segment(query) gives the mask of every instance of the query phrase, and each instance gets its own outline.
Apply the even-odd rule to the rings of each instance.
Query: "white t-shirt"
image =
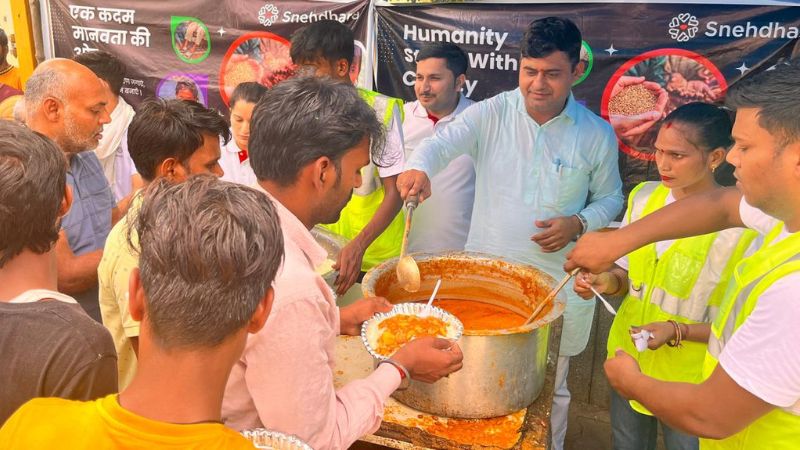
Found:
[[[31,289],[20,294],[16,297],[8,301],[8,303],[20,304],[25,303],[33,303],[45,299],[52,299],[66,303],[77,304],[77,301],[73,298],[65,294],[59,292],[46,289]]]
[[[770,286],[760,297],[753,311],[732,337],[721,353],[719,362],[726,372],[739,386],[768,403],[800,416],[800,351],[797,346],[800,341],[800,273],[793,273],[782,278]],[[779,221],[746,203],[743,197],[740,207],[740,217],[746,226],[766,235]],[[785,228],[775,242],[791,235]]]
[[[247,186],[252,186],[257,182],[256,177],[251,167],[249,157],[240,163],[239,152],[241,151],[233,138],[226,144],[221,146],[221,150],[219,163],[224,173],[221,179],[225,181],[241,184]]]
[[[410,230],[408,240],[408,248],[410,252],[432,252],[464,250],[469,231],[475,192],[475,171],[472,159],[469,155],[461,155],[450,162],[447,167],[432,177],[431,182],[433,195],[418,206],[413,215],[413,225]],[[427,110],[417,101],[404,104],[405,114],[403,128],[405,151],[407,160],[420,142],[448,124],[460,113],[474,102],[461,95],[456,108],[450,115],[443,117],[435,124],[428,116]]]
[[[676,240],[667,240],[665,241],[660,241],[655,243],[657,257],[660,257]],[[626,270],[629,270],[629,264],[628,255],[626,255],[616,261],[616,265]],[[664,207],[676,201],[671,190],[666,197]],[[620,229],[630,224],[629,220],[629,216],[626,210]]]
[[[398,103],[394,103],[391,120],[386,135],[384,150],[379,161],[383,167],[375,165],[371,158],[370,163],[361,169],[362,179],[362,185],[354,189],[355,195],[367,196],[382,186],[382,179],[400,174],[404,170],[405,162],[405,157],[403,145],[404,139],[401,118],[401,112],[397,104]],[[379,120],[383,121],[383,117],[379,117]],[[377,178],[375,174],[377,168]]]
[[[385,151],[384,155],[387,163],[392,162],[386,167],[378,167],[378,172],[381,179],[400,174],[404,170],[405,162],[405,155],[403,145],[404,139],[401,118],[401,112],[396,102],[393,107],[391,122],[386,133]]]

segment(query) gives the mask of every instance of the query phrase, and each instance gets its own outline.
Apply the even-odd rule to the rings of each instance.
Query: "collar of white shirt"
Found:
[[[572,92],[570,92],[565,107],[558,115],[547,122],[548,123],[558,120],[562,117],[569,119],[575,124],[578,120],[579,109],[577,101],[575,100]],[[516,90],[517,95],[515,96],[516,102],[516,107],[518,111],[530,117],[525,106],[525,99],[520,89]],[[545,125],[544,123],[539,126]]]
[[[459,101],[455,109],[450,114],[439,119],[438,123],[445,123],[453,120],[457,115],[474,102],[466,97],[462,94],[460,94]],[[412,111],[414,116],[421,119],[428,118],[428,111],[423,107],[419,101],[416,101]]]

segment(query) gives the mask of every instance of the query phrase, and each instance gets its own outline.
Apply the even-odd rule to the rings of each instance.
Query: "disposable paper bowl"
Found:
[[[294,436],[284,434],[279,432],[267,430],[259,427],[258,429],[246,430],[241,433],[244,437],[250,440],[256,448],[261,449],[288,450],[313,450],[310,446]]]
[[[378,327],[380,323],[387,319],[398,315],[427,316],[439,318],[447,324],[447,330],[445,338],[455,340],[460,339],[463,333],[463,326],[459,319],[450,313],[442,309],[435,306],[431,306],[429,311],[425,303],[401,303],[394,306],[390,312],[386,313],[379,313],[363,323],[361,330],[361,338],[365,347],[372,357],[378,360],[383,360],[387,359],[392,355],[382,355],[375,351],[381,332]]]

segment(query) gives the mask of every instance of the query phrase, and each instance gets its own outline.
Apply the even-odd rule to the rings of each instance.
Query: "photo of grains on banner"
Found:
[[[655,160],[653,145],[658,129],[655,124],[676,108],[684,104],[697,101],[712,103],[722,102],[727,86],[727,82],[717,67],[706,58],[696,53],[680,49],[669,48],[656,50],[642,54],[626,62],[614,73],[606,87],[601,102],[601,115],[611,123],[620,142],[620,149],[633,157],[645,160]]]

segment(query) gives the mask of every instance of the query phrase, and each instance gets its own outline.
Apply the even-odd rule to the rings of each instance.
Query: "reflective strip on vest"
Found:
[[[382,122],[388,133],[388,131],[391,125],[394,106],[398,105],[402,115],[403,108],[400,100],[358,87],[357,90],[362,99],[375,111],[376,115]],[[362,183],[360,187],[354,189],[354,195],[367,196],[382,188],[380,177],[376,166],[373,162],[371,157],[369,164],[361,168]],[[400,120],[402,123],[402,116]]]
[[[703,366],[703,377],[708,378],[717,366],[719,357],[726,345],[755,308],[761,296],[773,283],[789,274],[800,271],[800,233],[795,233],[777,243],[771,244],[784,228],[781,222],[768,234],[764,244],[756,253],[737,264],[726,297],[721,306],[719,315],[712,325],[708,348]],[[785,408],[776,408],[750,424],[743,430],[723,440],[700,439],[700,448],[706,450],[754,450],[759,449],[782,450],[797,449],[800,445],[800,416]]]
[[[362,185],[354,190],[351,199],[340,214],[340,219],[335,223],[322,226],[348,239],[354,239],[371,220],[383,201],[384,197],[384,189],[377,168],[370,158],[370,163],[361,169],[362,179]],[[399,255],[404,227],[404,215],[401,213],[396,215],[387,227],[370,245],[363,255],[361,270],[365,271],[386,260]],[[388,129],[391,124],[394,107],[397,104],[402,115],[402,100],[385,96],[376,92],[358,88],[358,93],[365,102],[374,109],[377,117],[383,121],[384,126]]]
[[[656,305],[665,313],[680,321],[707,322],[711,321],[724,294],[724,288],[735,264],[756,236],[754,232],[741,229],[736,229],[676,240],[659,258],[656,252],[656,244],[650,244],[629,254],[629,295]],[[635,221],[663,207],[670,191],[660,183],[647,182],[641,184],[631,194],[630,220]]]
[[[629,332],[630,327],[658,321],[673,320],[683,323],[709,322],[709,315],[717,311],[716,305],[724,290],[718,287],[726,285],[734,266],[756,234],[742,229],[735,229],[713,234],[677,240],[658,259],[654,243],[629,254],[629,292],[619,309],[610,329],[607,347],[610,358],[619,347],[638,360],[641,372],[662,381],[696,383],[702,382],[702,365],[706,349],[703,343],[685,342],[681,349],[664,346],[656,350],[638,352],[632,343]],[[663,207],[670,191],[659,183],[647,182],[637,186],[629,196],[627,219],[632,222]],[[652,415],[642,404],[632,401],[631,408],[643,414]]]

